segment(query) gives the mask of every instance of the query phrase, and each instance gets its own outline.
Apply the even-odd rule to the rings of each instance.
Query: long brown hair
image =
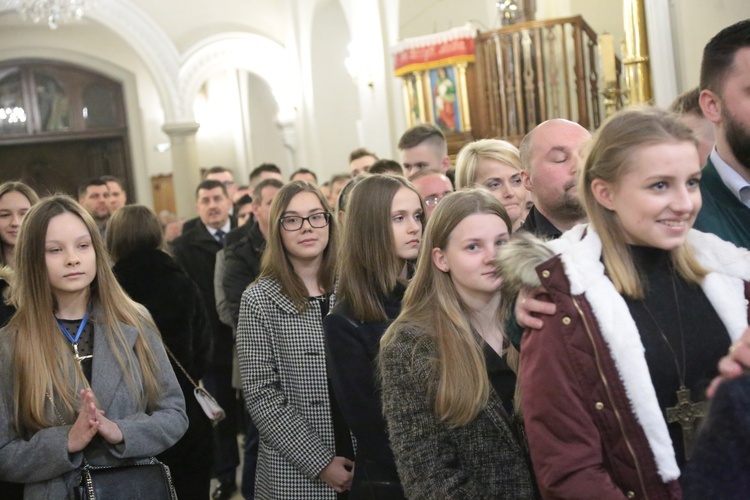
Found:
[[[425,341],[436,343],[437,355],[431,361],[431,374],[427,390],[429,398],[434,398],[435,414],[443,421],[457,427],[471,423],[486,405],[489,397],[489,384],[482,347],[470,324],[470,313],[457,292],[449,274],[441,271],[433,264],[432,253],[433,248],[445,249],[456,226],[468,216],[476,214],[490,214],[499,216],[511,232],[511,222],[505,210],[498,200],[485,190],[476,188],[463,190],[447,195],[440,203],[432,214],[423,238],[415,275],[408,287],[403,300],[401,314],[386,332],[381,341],[381,349],[395,341],[401,332],[417,330],[426,334]]]
[[[149,250],[163,250],[163,235],[157,215],[148,207],[136,204],[124,206],[117,210],[111,217],[107,224],[106,243],[111,257],[116,262],[134,253]]]
[[[326,212],[331,213],[331,209],[325,198],[317,187],[305,181],[299,180],[287,183],[278,191],[271,205],[269,231],[265,249],[261,261],[261,268],[258,279],[267,278],[275,279],[281,285],[282,293],[288,297],[301,313],[308,305],[308,292],[302,280],[296,273],[283,243],[281,235],[281,218],[293,197],[302,192],[309,192],[315,194]],[[338,245],[337,226],[335,217],[331,216],[328,227],[329,235],[328,244],[323,253],[323,259],[318,274],[318,284],[323,291],[333,292],[335,280],[335,261]]]
[[[17,192],[23,195],[28,199],[30,206],[33,206],[40,200],[37,194],[31,187],[24,183],[19,181],[6,181],[0,185],[0,199],[7,194],[11,192]],[[0,248],[0,267],[4,266],[5,264],[3,256],[2,248]]]
[[[621,111],[609,118],[595,134],[579,178],[579,191],[590,222],[602,240],[602,260],[608,275],[619,293],[634,299],[641,299],[644,295],[642,279],[635,265],[623,230],[614,212],[599,204],[592,191],[591,184],[597,178],[614,185],[632,168],[632,160],[637,149],[657,144],[687,142],[697,145],[697,140],[690,129],[674,114],[655,108],[636,108]],[[708,272],[696,260],[689,244],[686,243],[670,251],[670,257],[677,272],[689,282],[700,283]]]
[[[28,435],[41,429],[58,425],[58,419],[49,416],[46,398],[50,397],[62,404],[60,409],[70,423],[75,420],[79,403],[77,389],[88,385],[81,368],[70,354],[70,347],[59,331],[54,315],[56,304],[49,281],[45,257],[45,240],[50,219],[68,212],[82,220],[89,232],[96,257],[96,275],[90,286],[89,293],[93,311],[92,321],[103,325],[109,342],[133,394],[139,399],[144,410],[153,408],[160,391],[157,374],[160,369],[149,346],[141,333],[146,328],[156,329],[146,310],[131,300],[118,284],[110,268],[110,262],[94,220],[84,208],[67,196],[57,195],[42,200],[29,211],[23,221],[19,236],[16,258],[16,281],[11,294],[11,301],[17,309],[6,330],[14,349],[13,380],[13,395],[15,406],[14,426],[20,435]],[[139,331],[133,352],[124,336],[120,322],[134,327]]]
[[[354,318],[360,321],[384,321],[388,319],[383,304],[388,295],[396,286],[400,274],[406,263],[396,255],[391,216],[393,200],[399,190],[405,188],[413,191],[419,200],[424,215],[424,205],[418,192],[410,182],[399,176],[377,174],[365,178],[354,187],[347,204],[342,240],[338,261],[339,278],[338,299],[345,299],[349,302]]]

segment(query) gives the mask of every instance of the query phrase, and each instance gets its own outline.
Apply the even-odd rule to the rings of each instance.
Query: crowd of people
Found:
[[[286,180],[274,164],[255,167],[246,186],[238,186],[230,168],[210,167],[195,191],[197,218],[169,224],[144,205],[128,204],[123,182],[110,176],[83,182],[76,201],[65,195],[39,196],[21,181],[0,184],[0,419],[0,492],[3,498],[69,498],[80,481],[83,465],[120,466],[156,457],[168,466],[178,498],[229,499],[239,491],[245,499],[648,498],[746,498],[750,493],[750,376],[744,374],[750,363],[750,20],[723,29],[704,48],[700,87],[678,98],[670,111],[649,107],[621,110],[592,133],[568,119],[540,122],[518,145],[487,138],[463,146],[452,169],[444,135],[433,125],[416,125],[399,140],[400,163],[359,148],[349,156],[350,171],[320,185],[315,171],[300,168]],[[193,394],[198,380],[224,410],[224,419],[212,423]]]

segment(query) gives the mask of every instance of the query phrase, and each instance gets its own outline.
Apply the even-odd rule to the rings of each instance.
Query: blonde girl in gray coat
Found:
[[[86,210],[66,196],[55,196],[43,200],[29,211],[22,224],[16,251],[15,273],[11,299],[17,311],[0,336],[0,479],[25,483],[24,498],[45,499],[69,498],[80,481],[80,470],[85,460],[92,465],[117,465],[156,455],[174,444],[188,428],[183,396],[167,358],[159,335],[146,310],[128,298],[113,276],[107,254],[93,219]]]

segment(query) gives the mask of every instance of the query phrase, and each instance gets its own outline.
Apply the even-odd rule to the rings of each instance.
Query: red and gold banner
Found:
[[[462,63],[475,62],[475,30],[467,27],[462,27],[450,30],[446,32],[404,40],[394,47],[394,70],[395,76],[402,76],[411,72],[428,70]]]

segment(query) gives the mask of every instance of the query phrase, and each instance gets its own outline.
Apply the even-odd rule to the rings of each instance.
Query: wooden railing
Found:
[[[510,26],[491,32],[480,33],[476,40],[476,89],[478,93],[473,107],[475,136],[504,138],[516,143],[537,124],[551,118],[568,118],[591,130],[596,129],[602,121],[604,114],[599,88],[597,35],[581,16],[567,18],[528,22]],[[621,64],[617,61],[617,70],[619,75]]]

